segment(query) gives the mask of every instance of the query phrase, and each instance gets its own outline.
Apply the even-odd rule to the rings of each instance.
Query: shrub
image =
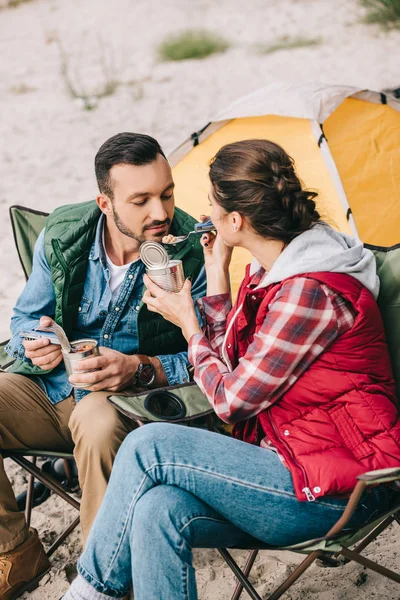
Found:
[[[277,39],[274,43],[267,45],[259,45],[258,48],[260,53],[264,54],[268,54],[283,50],[301,48],[322,44],[322,39],[318,38],[294,37],[285,36]]]
[[[361,0],[362,4],[367,8],[367,14],[364,20],[369,23],[377,23],[386,29],[392,27],[400,27],[400,0]]]
[[[229,43],[225,40],[214,34],[205,30],[187,30],[163,41],[158,48],[158,53],[161,60],[168,61],[176,61],[190,59],[199,59],[207,57],[213,54],[223,52],[229,47]]]

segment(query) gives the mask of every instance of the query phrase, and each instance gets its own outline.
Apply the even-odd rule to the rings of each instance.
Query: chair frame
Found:
[[[3,458],[9,458],[29,473],[25,514],[25,518],[29,528],[31,521],[31,517],[33,506],[33,489],[35,478],[64,500],[79,512],[80,508],[80,502],[64,489],[57,480],[41,471],[37,465],[37,458],[42,457],[51,457],[64,459],[64,463],[67,475],[67,480],[72,482],[72,477],[67,460],[74,457],[72,454],[43,450],[31,450],[20,449],[16,450],[0,450],[0,453]],[[78,515],[73,521],[57,538],[46,552],[47,556],[50,557],[80,523],[80,518]]]
[[[395,582],[400,584],[400,573],[387,568],[365,557],[360,553],[384,531],[394,520],[400,525],[400,489],[397,504],[391,509],[369,524],[361,527],[355,531],[343,531],[353,514],[360,499],[367,487],[378,484],[400,482],[400,467],[366,473],[358,477],[358,481],[340,518],[324,537],[287,547],[270,547],[270,549],[307,553],[307,557],[303,560],[285,581],[268,596],[268,600],[278,600],[318,558],[325,566],[338,567],[351,561],[355,562],[378,573]],[[239,600],[244,588],[253,600],[263,600],[248,579],[254,563],[260,550],[268,549],[268,545],[263,545],[250,551],[245,566],[241,569],[227,549],[217,549],[234,574],[238,581],[231,600]]]
[[[21,449],[0,449],[0,455],[4,458],[9,458],[29,473],[26,504],[25,512],[25,516],[28,526],[30,526],[34,498],[33,493],[35,478],[77,510],[80,511],[80,502],[64,489],[57,480],[40,470],[37,465],[37,458],[46,457],[60,458],[64,460],[64,467],[67,474],[67,481],[71,483],[72,479],[67,458],[68,459],[74,458],[71,453],[56,452],[51,450]],[[16,209],[35,215],[46,217],[48,213],[17,205],[10,206],[10,217],[14,240],[22,269],[26,280],[28,279],[29,273],[23,259],[18,243],[17,228],[12,211]],[[46,553],[49,558],[78,525],[80,521],[79,515],[56,539]],[[9,362],[3,365],[1,370],[5,371],[13,364],[14,360],[11,357]],[[0,348],[4,346],[8,341],[0,343]]]

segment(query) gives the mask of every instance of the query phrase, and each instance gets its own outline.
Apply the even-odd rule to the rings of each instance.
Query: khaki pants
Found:
[[[69,452],[74,451],[82,493],[81,510],[81,522],[84,542],[86,539],[105,492],[116,453],[124,438],[136,425],[119,413],[105,400],[109,392],[97,392],[87,395],[76,405],[72,395],[56,405],[51,404],[42,389],[27,377],[15,374],[0,373],[0,449],[38,449]],[[12,550],[26,538],[27,528],[24,516],[18,509],[11,486],[4,469],[3,460],[0,455],[0,553]]]

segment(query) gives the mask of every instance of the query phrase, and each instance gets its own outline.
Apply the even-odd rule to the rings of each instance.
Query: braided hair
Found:
[[[221,148],[211,162],[209,174],[216,202],[228,213],[235,211],[247,218],[254,231],[264,238],[279,240],[288,243],[298,235],[310,229],[320,218],[314,200],[317,196],[316,192],[303,189],[294,167],[294,161],[279,145],[267,140],[246,140],[226,145]]]

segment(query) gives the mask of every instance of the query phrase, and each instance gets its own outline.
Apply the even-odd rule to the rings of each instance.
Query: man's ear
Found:
[[[96,201],[98,206],[102,212],[106,215],[113,215],[112,203],[110,198],[104,194],[101,194],[96,197]]]

